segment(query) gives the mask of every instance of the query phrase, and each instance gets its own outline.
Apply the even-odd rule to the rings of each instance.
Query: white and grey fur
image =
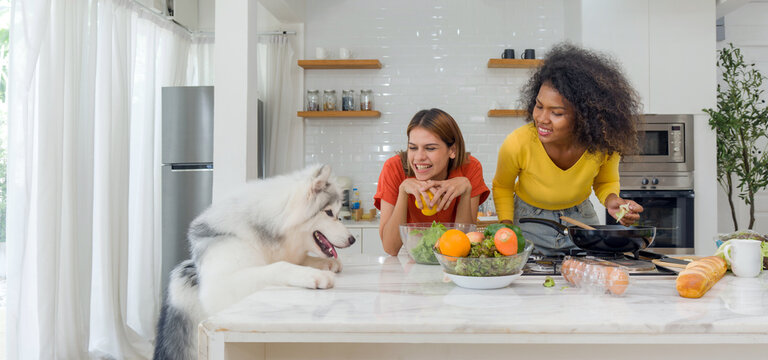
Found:
[[[263,287],[271,285],[286,285],[317,289],[333,288],[335,275],[342,267],[334,247],[342,248],[351,245],[356,240],[338,219],[341,206],[341,191],[331,179],[330,167],[317,165],[291,174],[249,183],[243,191],[213,204],[191,223],[188,234],[191,248],[191,259],[181,263],[173,270],[160,316],[154,356],[155,360],[197,359],[197,324],[203,320]],[[319,256],[309,256],[310,252]]]

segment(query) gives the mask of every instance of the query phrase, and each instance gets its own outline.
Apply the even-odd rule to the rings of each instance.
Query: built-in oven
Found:
[[[685,253],[689,254],[694,252],[694,227],[693,208],[694,202],[693,179],[694,162],[693,155],[693,115],[644,115],[639,130],[639,138],[640,144],[638,152],[624,156],[619,166],[621,186],[620,197],[636,201],[645,208],[641,216],[640,225],[655,226],[658,230],[652,246],[656,252],[672,254],[677,253]],[[607,224],[616,224],[615,220],[606,213]]]
[[[656,235],[652,247],[655,252],[669,254],[694,254],[694,237],[693,218],[694,194],[693,190],[622,190],[619,195],[624,199],[630,199],[643,206],[644,210],[641,215],[641,219],[637,225],[656,227]],[[608,224],[617,224],[611,216],[607,216]]]

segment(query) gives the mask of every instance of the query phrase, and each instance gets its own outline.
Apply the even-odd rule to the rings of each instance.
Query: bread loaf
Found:
[[[684,270],[680,272],[676,280],[676,287],[680,296],[688,298],[699,298],[705,294],[713,285],[723,277],[726,271],[726,263],[721,257],[710,256],[689,263]]]

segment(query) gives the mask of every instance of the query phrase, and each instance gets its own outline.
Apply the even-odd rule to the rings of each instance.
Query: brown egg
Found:
[[[619,295],[623,294],[626,290],[629,284],[629,276],[628,272],[624,269],[619,268],[615,268],[612,273],[610,277],[608,278],[609,282],[608,290],[615,295]]]
[[[571,271],[571,267],[573,260],[569,259],[567,259],[562,262],[560,272],[561,270],[561,274],[566,281],[570,283],[572,283],[571,279],[570,278]]]
[[[575,265],[572,268],[572,273],[571,275],[573,280],[573,284],[580,287],[582,279],[584,278],[585,274],[586,263],[585,263],[581,261],[575,261]]]

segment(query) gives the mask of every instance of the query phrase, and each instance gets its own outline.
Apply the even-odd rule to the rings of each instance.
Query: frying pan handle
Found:
[[[547,219],[535,218],[520,218],[519,221],[521,223],[535,223],[551,227],[564,235],[568,235],[568,227],[555,221]]]

